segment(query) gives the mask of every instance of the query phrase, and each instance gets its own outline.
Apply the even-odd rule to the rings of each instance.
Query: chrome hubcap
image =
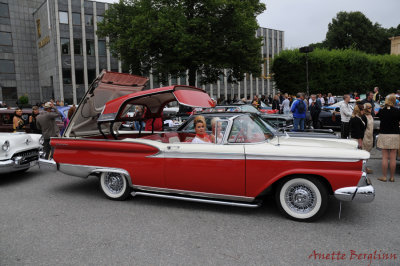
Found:
[[[285,202],[290,209],[295,212],[300,213],[307,213],[309,212],[315,207],[317,199],[314,190],[303,184],[294,184],[287,188],[287,189],[285,193]]]
[[[124,186],[124,182],[123,177],[121,174],[115,173],[107,173],[104,179],[104,182],[109,191],[113,194],[117,194],[121,192]]]

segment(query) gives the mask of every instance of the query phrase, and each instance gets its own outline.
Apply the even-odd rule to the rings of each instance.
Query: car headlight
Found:
[[[39,140],[39,144],[42,145],[44,144],[44,140],[43,135],[42,135]]]
[[[2,150],[4,151],[8,151],[10,147],[10,144],[8,140],[6,140],[2,146]]]

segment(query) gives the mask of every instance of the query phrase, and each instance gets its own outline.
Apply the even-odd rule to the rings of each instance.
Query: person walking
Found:
[[[372,108],[371,104],[370,103],[366,103],[365,105],[364,103],[364,115],[367,120],[367,126],[365,130],[364,136],[362,144],[362,149],[367,151],[369,152],[372,150],[373,146],[373,135],[374,123],[374,119],[371,114]],[[371,169],[367,167],[367,171],[368,175],[373,173],[372,169]]]
[[[396,158],[400,143],[399,134],[400,110],[394,107],[396,103],[396,96],[393,94],[386,96],[384,108],[380,109],[377,115],[380,120],[379,139],[378,137],[377,147],[382,149],[382,177],[378,178],[379,181],[387,182],[387,169],[389,163],[390,173],[390,177],[389,181],[394,183],[395,179],[394,177],[396,166]]]
[[[353,109],[349,103],[350,101],[350,95],[346,94],[345,96],[344,94],[344,100],[340,106],[341,124],[341,138],[343,139],[347,139],[349,136],[349,122],[353,112]]]
[[[364,115],[364,110],[363,105],[359,104],[357,104],[354,108],[353,112],[352,117],[349,122],[350,134],[352,139],[356,140],[358,144],[358,148],[361,149],[363,148],[362,143],[363,145],[363,140],[365,132],[367,125],[367,120]]]
[[[285,93],[284,98],[285,98],[283,102],[282,103],[281,109],[282,113],[286,115],[290,113],[290,100],[287,98],[289,97],[287,93]]]
[[[43,150],[45,154],[44,157],[47,159],[51,159],[51,154],[50,137],[60,137],[60,132],[56,122],[56,118],[60,117],[61,115],[57,109],[52,102],[47,102],[44,106],[45,111],[37,116],[36,123],[38,129],[42,131],[42,135],[44,140],[43,146]]]
[[[315,94],[312,94],[311,97],[311,101],[309,109],[313,125],[314,130],[315,129],[319,128],[319,117],[321,110],[321,103],[319,99],[318,100]]]
[[[304,131],[304,124],[306,116],[307,107],[303,97],[305,97],[304,93],[298,93],[297,96],[297,100],[292,104],[291,111],[293,114],[294,122],[294,126],[293,131],[299,131],[298,127],[300,127],[300,131]]]

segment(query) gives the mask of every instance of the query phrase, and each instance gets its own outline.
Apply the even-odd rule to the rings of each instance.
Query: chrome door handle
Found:
[[[167,149],[170,150],[176,150],[180,148],[179,146],[167,146]]]

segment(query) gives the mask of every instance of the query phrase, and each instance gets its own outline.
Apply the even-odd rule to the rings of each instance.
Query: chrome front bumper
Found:
[[[28,168],[37,164],[37,160],[33,160],[27,163],[20,163],[22,162],[22,158],[20,157],[16,157],[8,160],[0,161],[0,174],[14,172],[27,169]]]
[[[359,182],[358,186],[340,188],[340,189],[335,190],[334,194],[336,198],[337,199],[343,201],[350,201],[366,203],[371,202],[374,200],[375,196],[375,192],[374,188],[371,184],[371,183],[367,177],[367,175],[364,171]]]

